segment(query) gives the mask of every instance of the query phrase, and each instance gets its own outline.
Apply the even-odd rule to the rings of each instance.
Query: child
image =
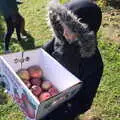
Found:
[[[49,17],[51,26],[54,32],[55,37],[42,47],[60,63],[83,82],[82,88],[79,91],[74,97],[63,104],[59,107],[47,115],[43,120],[74,120],[75,117],[85,112],[90,109],[91,106],[99,85],[100,81],[103,71],[103,63],[101,57],[101,56],[97,47],[97,43],[96,36],[97,38],[97,33],[101,24],[101,20],[102,16],[100,8],[95,4],[89,1],[84,1],[76,0],[70,2],[63,6],[58,4],[54,4],[50,5],[49,10]]]

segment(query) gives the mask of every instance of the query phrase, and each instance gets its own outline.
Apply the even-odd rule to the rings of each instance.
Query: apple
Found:
[[[25,69],[21,69],[17,71],[18,76],[24,81],[31,79],[30,78],[29,72]]]
[[[32,78],[30,81],[32,85],[35,85],[40,86],[41,82],[42,81],[38,78]]]
[[[29,73],[31,78],[41,78],[43,76],[43,72],[41,68],[39,66],[35,65],[34,65],[30,67],[29,66],[28,71]]]
[[[42,82],[41,87],[42,89],[47,91],[48,90],[52,87],[52,83],[50,81],[46,80]]]
[[[36,96],[39,96],[41,94],[42,90],[39,86],[33,85],[31,88],[32,93]]]
[[[47,91],[49,92],[51,96],[57,95],[59,93],[57,89],[54,87],[51,88]]]
[[[40,102],[44,101],[51,97],[51,96],[49,92],[44,92],[40,94],[39,99]]]

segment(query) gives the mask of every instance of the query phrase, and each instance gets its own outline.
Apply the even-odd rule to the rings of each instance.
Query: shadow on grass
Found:
[[[26,38],[22,38],[21,41],[18,41],[17,36],[16,37],[12,37],[10,43],[10,45],[14,45],[14,43],[19,44],[19,47],[20,45],[23,49],[23,50],[27,51],[25,50],[30,50],[35,48],[35,41],[34,43],[35,39],[28,33],[27,32]],[[16,32],[15,33],[16,35]]]
[[[35,47],[34,39],[28,32],[27,35],[27,41],[26,39],[22,39],[19,43],[24,50],[28,50],[36,48]],[[3,46],[3,40],[5,32],[5,26],[3,25],[4,23],[3,24],[4,20],[0,15],[0,51],[4,49]],[[11,38],[12,44],[17,43],[18,43],[18,42],[17,38]]]
[[[20,43],[21,47],[25,50],[30,50],[35,48],[35,44],[34,39],[28,32],[27,34],[27,38],[21,40]]]

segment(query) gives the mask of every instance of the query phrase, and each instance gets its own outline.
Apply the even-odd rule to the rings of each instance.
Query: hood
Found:
[[[86,23],[88,25],[89,29],[93,31],[97,34],[98,31],[100,27],[102,18],[102,12],[100,7],[96,4],[88,0],[71,0],[71,1],[65,4],[65,8],[66,7],[73,12],[74,12],[74,13],[77,17],[81,18],[81,22]]]
[[[80,47],[80,51],[81,57],[88,57],[92,56],[95,52],[97,43],[96,40],[96,36],[93,31],[90,31],[87,25],[81,22],[81,18],[77,18],[74,13],[71,13],[73,12],[69,10],[64,6],[58,3],[53,3],[53,2],[49,4],[49,8],[48,12],[49,11],[48,15],[51,27],[53,30],[54,35],[56,39],[63,43],[65,42],[65,43],[69,44],[63,35],[63,29],[62,24],[64,24],[70,28],[70,30],[71,30],[79,35],[77,41],[76,40],[74,41],[78,43]]]

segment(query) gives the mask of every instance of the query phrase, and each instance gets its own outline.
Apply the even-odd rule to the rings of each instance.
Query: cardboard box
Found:
[[[46,115],[57,107],[62,103],[67,100],[68,100],[75,95],[78,91],[81,85],[81,84],[80,80],[73,75],[66,69],[61,65],[52,57],[42,49],[41,48],[35,50],[23,52],[16,53],[0,56],[0,73],[2,77],[2,79],[5,83],[6,84],[6,88],[8,91],[8,92],[12,97],[14,101],[18,104],[20,108],[23,112],[28,120],[38,120]],[[32,93],[18,76],[16,73],[20,68],[27,68],[33,65],[38,65],[42,68],[43,72],[43,76],[48,80],[51,81],[54,86],[59,90],[59,94],[48,99],[46,101],[40,102],[39,101]]]

